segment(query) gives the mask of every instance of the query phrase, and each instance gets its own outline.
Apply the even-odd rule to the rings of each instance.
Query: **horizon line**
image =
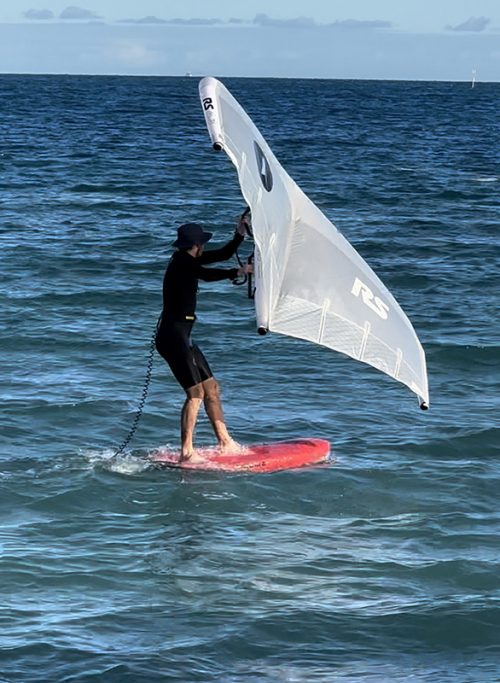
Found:
[[[462,80],[435,78],[396,78],[392,77],[382,78],[369,77],[315,76],[292,76],[236,75],[218,75],[213,77],[221,79],[227,78],[250,79],[302,80],[348,81],[398,82],[435,83],[470,83],[472,78],[468,77]],[[123,73],[80,73],[58,72],[0,71],[0,76],[52,76],[110,78],[165,78],[200,79],[213,74],[177,74],[145,73],[141,74]],[[500,83],[500,80],[478,79],[476,74],[475,84],[486,83],[492,84]],[[474,70],[471,67],[471,75]]]

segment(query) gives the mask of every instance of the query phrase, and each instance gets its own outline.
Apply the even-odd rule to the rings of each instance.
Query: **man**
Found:
[[[195,452],[193,445],[193,435],[200,406],[203,402],[222,452],[226,452],[239,447],[230,435],[225,425],[219,391],[219,387],[205,358],[198,346],[191,341],[191,333],[196,317],[196,298],[199,279],[209,282],[224,280],[232,280],[251,271],[250,265],[239,268],[207,268],[203,266],[231,258],[243,240],[247,223],[242,216],[232,240],[221,248],[205,252],[204,247],[213,234],[205,231],[201,225],[192,222],[179,226],[177,239],[172,245],[177,248],[167,267],[163,283],[163,309],[156,337],[156,348],[169,365],[175,377],[186,393],[186,399],[181,412],[181,461],[203,462],[203,458]]]

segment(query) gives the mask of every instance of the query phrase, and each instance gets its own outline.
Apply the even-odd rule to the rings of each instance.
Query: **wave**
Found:
[[[403,442],[399,437],[397,443],[387,443],[385,451],[400,454],[404,451],[405,459],[415,458],[415,464],[419,467],[431,467],[431,469],[440,469],[442,461],[463,461],[460,465],[456,464],[456,474],[459,479],[461,469],[471,467],[471,478],[468,485],[473,486],[473,474],[481,478],[488,467],[488,463],[500,455],[500,428],[494,427],[472,427],[469,420],[467,426],[459,427],[448,424],[445,429],[445,433],[439,436],[434,432],[429,432],[429,436],[418,443],[409,439]],[[482,497],[487,496],[487,490],[482,490]],[[438,464],[434,468],[434,462]],[[494,472],[493,477],[498,476]]]
[[[448,366],[452,364],[463,365],[467,365],[468,369],[473,369],[479,366],[496,368],[500,362],[500,346],[495,344],[490,345],[465,343],[461,344],[443,344],[427,343],[425,347],[427,354],[432,357],[434,363],[442,362]]]
[[[490,183],[499,181],[500,179],[498,176],[484,176],[475,178],[474,179],[475,182],[484,183]]]

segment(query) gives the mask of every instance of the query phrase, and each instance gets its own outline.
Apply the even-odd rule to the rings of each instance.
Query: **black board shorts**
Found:
[[[193,321],[186,322],[170,321],[162,321],[156,336],[156,349],[168,364],[174,376],[181,386],[186,390],[214,376],[205,357],[197,345],[191,342],[191,332],[193,325]]]

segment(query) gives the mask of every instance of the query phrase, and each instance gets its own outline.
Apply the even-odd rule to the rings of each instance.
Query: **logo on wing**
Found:
[[[373,311],[381,318],[386,321],[388,317],[389,306],[378,297],[374,295],[371,289],[356,276],[351,292],[355,297],[361,297],[363,303]]]
[[[271,170],[268,162],[262,150],[258,144],[254,140],[254,147],[257,163],[257,165],[262,183],[267,192],[271,192],[273,185],[273,178]]]

